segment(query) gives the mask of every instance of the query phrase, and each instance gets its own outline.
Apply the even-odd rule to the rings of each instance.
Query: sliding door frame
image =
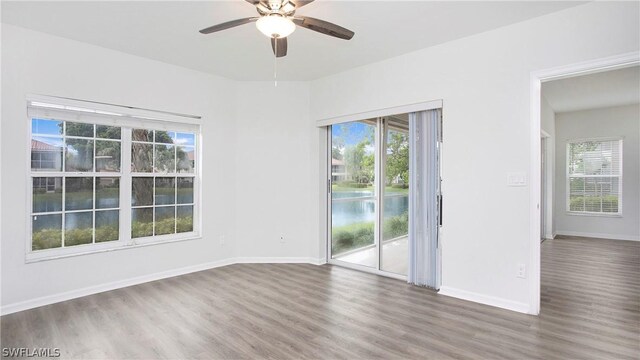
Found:
[[[324,236],[326,243],[326,262],[335,265],[383,276],[406,281],[408,276],[380,270],[382,251],[380,246],[382,242],[382,222],[384,214],[383,201],[384,190],[381,186],[383,177],[384,166],[382,158],[384,154],[386,143],[383,143],[385,130],[383,126],[383,118],[392,115],[439,109],[443,109],[443,100],[429,101],[359,113],[337,117],[319,120],[315,123],[320,127],[327,128],[326,149],[325,157],[327,158],[325,197],[326,203],[326,236]],[[376,203],[375,213],[376,215],[374,244],[377,250],[376,268],[350,263],[332,258],[332,193],[331,189],[332,179],[331,151],[332,147],[332,125],[376,118],[375,149],[375,175],[374,184],[375,190],[374,195]],[[438,248],[439,266],[442,266],[440,246]]]
[[[326,155],[328,164],[327,169],[327,188],[326,192],[327,206],[327,234],[326,239],[327,263],[379,275],[406,281],[407,276],[381,270],[381,261],[382,253],[381,249],[382,239],[382,222],[384,214],[383,207],[383,198],[384,192],[382,179],[384,178],[384,163],[383,156],[385,149],[385,143],[382,142],[386,136],[383,127],[383,117],[376,117],[374,157],[375,161],[374,168],[374,192],[375,210],[374,235],[374,245],[376,249],[376,263],[374,267],[351,263],[344,261],[332,258],[332,178],[331,152],[332,146],[332,132],[331,125],[327,126],[327,151]]]

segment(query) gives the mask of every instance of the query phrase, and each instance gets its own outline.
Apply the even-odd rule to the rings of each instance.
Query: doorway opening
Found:
[[[614,238],[613,247],[619,249],[623,244],[619,240],[637,240],[640,230],[637,220],[638,194],[626,184],[633,175],[626,171],[628,166],[638,169],[638,147],[632,148],[639,137],[638,100],[640,96],[637,76],[640,54],[632,53],[604,59],[532,73],[532,130],[533,140],[531,176],[532,222],[539,224],[531,230],[532,257],[530,314],[538,314],[542,306],[549,307],[552,289],[570,290],[566,285],[576,280],[566,279],[565,286],[551,284],[568,264],[557,266],[560,262],[587,256],[587,245],[599,242],[608,243]],[[563,251],[559,245],[569,245],[569,240],[576,241],[570,249],[579,253],[564,253],[565,259],[558,257]],[[622,112],[635,113],[635,119],[627,120],[626,125],[619,124]],[[603,275],[602,271],[575,268],[572,273]],[[604,247],[595,252],[600,259],[617,255],[602,253]],[[629,234],[613,231],[612,222],[617,222],[617,229],[627,229]],[[633,225],[623,225],[626,217],[635,217]],[[625,86],[636,92],[623,95]],[[625,200],[628,192],[635,194],[631,201]],[[594,278],[586,283],[598,284],[599,280]],[[586,284],[582,291],[589,291]],[[575,275],[563,273],[570,278]],[[627,107],[624,112],[620,107]],[[636,177],[635,184],[640,183]]]

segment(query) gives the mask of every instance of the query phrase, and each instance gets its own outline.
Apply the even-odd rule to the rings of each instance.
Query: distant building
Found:
[[[195,151],[186,151],[188,152],[183,152],[178,154],[177,165],[178,171],[181,172],[184,170],[189,169],[194,169],[195,167]]]
[[[31,167],[33,171],[60,171],[62,168],[62,159],[63,149],[37,140],[31,139]]]
[[[62,164],[63,148],[48,144],[44,142],[31,139],[31,165],[32,171],[62,171]],[[34,190],[40,189],[46,192],[54,192],[57,190],[61,190],[62,184],[62,177],[37,177],[33,179],[33,186]]]
[[[347,180],[348,178],[344,161],[333,158],[332,157],[331,172],[331,178],[333,182],[342,181]]]

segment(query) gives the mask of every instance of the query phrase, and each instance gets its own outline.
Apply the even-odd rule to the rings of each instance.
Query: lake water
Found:
[[[373,192],[369,191],[352,191],[348,192],[332,192],[332,226],[336,227],[363,222],[373,222],[375,219],[375,201],[373,198]],[[384,218],[400,215],[408,210],[408,194],[386,194],[384,204]],[[351,200],[339,200],[347,198]]]
[[[91,223],[92,219],[85,215],[91,212],[93,202],[92,198],[79,196],[75,198],[68,198],[66,208],[76,210],[87,210],[87,213],[77,213],[77,215],[67,214],[65,220],[67,228],[75,228],[92,227]],[[38,216],[32,216],[34,232],[41,229],[61,229],[61,215],[49,215],[43,214]],[[62,211],[62,196],[52,199],[35,197],[33,203],[33,211],[40,212]],[[118,193],[114,194],[109,194],[96,199],[96,205],[97,209],[117,208],[119,205]],[[178,191],[177,197],[178,205],[192,203],[193,201],[193,192],[187,191]],[[156,194],[156,204],[173,204],[175,200],[173,195],[168,195]],[[114,219],[112,223],[117,224],[117,219]],[[136,220],[134,212],[132,220]]]

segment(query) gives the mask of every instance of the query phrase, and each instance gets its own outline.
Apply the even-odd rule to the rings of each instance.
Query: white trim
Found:
[[[407,282],[407,276],[386,271],[381,270],[363,265],[348,262],[333,258],[328,260],[327,263],[331,265],[334,265],[354,270],[372,274],[404,281]]]
[[[529,260],[530,296],[528,312],[534,315],[538,315],[540,310],[540,211],[541,187],[541,144],[540,140],[541,122],[541,79],[539,75],[532,73],[530,79],[530,102],[531,106],[530,111],[531,126],[530,159],[530,209],[529,222],[530,242],[531,246]]]
[[[38,307],[99,293],[140,284],[158,280],[182,275],[224,266],[233,264],[232,258],[218,261],[180,268],[161,272],[103,284],[46,296],[38,298],[1,306],[0,314],[4,315],[9,314]]]
[[[35,94],[27,94],[26,99],[30,107],[42,109],[60,110],[64,109],[69,112],[74,112],[83,114],[87,114],[117,116],[131,117],[149,120],[177,122],[182,123],[201,124],[201,116],[188,114],[183,114],[165,111],[140,108],[129,106],[112,104],[94,101]],[[47,105],[54,105],[52,107]]]
[[[559,230],[556,231],[556,235],[572,236],[594,238],[618,240],[636,241],[640,241],[640,235],[615,234],[602,233],[598,233],[580,232]]]
[[[107,283],[41,297],[12,304],[4,305],[0,308],[0,314],[4,316],[13,313],[82,297],[113,290],[173,277],[235,264],[250,263],[306,263],[316,265],[323,265],[326,260],[307,257],[243,257],[239,258],[232,258],[169,270],[165,271]]]
[[[541,82],[564,78],[632,66],[640,63],[640,51],[627,53],[548,69],[530,72],[530,175],[531,179],[529,209],[530,214],[529,235],[530,246],[529,269],[529,284],[530,288],[529,313],[535,315],[539,314],[540,308],[540,218],[539,203],[541,186],[540,165],[540,154],[541,106]]]
[[[320,233],[320,237],[325,243],[325,262],[328,264],[332,257],[332,200],[332,185],[333,187],[332,178],[332,126],[326,126],[327,132],[326,145],[324,149],[319,149],[325,151],[324,156],[327,162],[325,169],[326,173],[324,175],[323,181],[325,184],[323,192],[325,216],[325,231]]]
[[[191,123],[187,123],[180,121],[169,121],[128,116],[127,115],[119,116],[99,114],[57,109],[43,108],[37,108],[28,106],[27,111],[29,118],[51,119],[75,122],[80,122],[103,125],[124,127],[153,130],[160,130],[184,132],[198,132],[201,124]]]
[[[232,259],[234,264],[303,264],[322,265],[326,263],[326,260],[323,258],[301,257],[239,257]]]
[[[545,218],[540,220],[543,223],[541,227],[542,232],[541,237],[545,239],[549,239],[553,228],[554,218],[554,202],[553,204],[555,189],[555,139],[546,132],[541,129],[541,140],[544,144],[544,157],[540,162],[544,162],[544,183],[541,187],[542,194],[541,201],[544,206],[541,213]]]
[[[437,295],[442,295],[478,303],[496,307],[523,313],[530,314],[530,306],[526,303],[513,301],[506,299],[472,292],[449,287],[442,285]]]
[[[162,239],[158,239],[141,243],[125,243],[121,240],[96,244],[92,243],[65,248],[57,248],[40,250],[33,252],[27,253],[25,260],[26,264],[72,257],[83,256],[100,253],[157,245],[196,240],[202,240],[202,237],[193,232],[181,234],[187,234],[183,237],[165,237],[164,234]],[[73,249],[74,251],[61,252],[65,249]],[[153,239],[157,237],[149,237],[149,239]],[[88,249],[85,251],[80,251],[83,249]]]
[[[443,100],[435,100],[399,106],[375,110],[359,113],[346,115],[324,119],[316,120],[316,127],[322,127],[329,126],[334,124],[343,123],[388,116],[392,115],[423,111],[443,108]]]
[[[577,216],[594,217],[598,217],[617,218],[621,218],[624,216],[620,213],[612,213],[590,212],[582,212],[565,210],[565,215],[570,216]]]
[[[386,152],[386,146],[385,139],[386,131],[383,120],[380,117],[376,119],[374,152],[374,212],[375,219],[374,224],[374,237],[376,264],[376,269],[382,271],[382,263],[383,249],[382,242],[383,234],[382,236],[384,217],[384,200],[383,179],[385,179],[384,169],[386,160],[384,157],[383,145]],[[407,261],[409,260],[407,255]]]
[[[612,56],[598,59],[589,60],[577,63],[531,72],[535,77],[544,81],[558,80],[578,76],[618,69],[634,66],[640,63],[640,52],[636,51]]]

